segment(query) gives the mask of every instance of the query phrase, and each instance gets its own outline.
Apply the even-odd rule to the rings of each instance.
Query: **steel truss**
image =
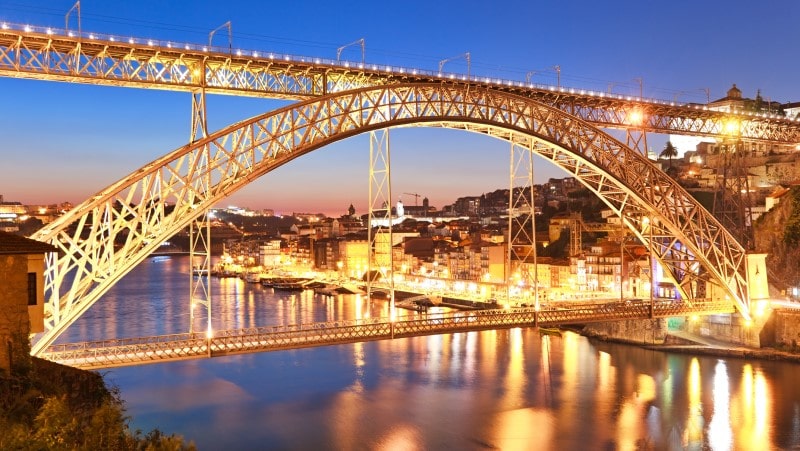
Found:
[[[745,250],[697,201],[645,157],[587,123],[561,111],[520,96],[484,89],[438,83],[395,85],[344,92],[295,104],[234,124],[153,161],[105,189],[37,232],[32,238],[55,245],[60,251],[49,256],[46,269],[45,333],[34,343],[33,352],[38,354],[115,283],[165,241],[219,201],[263,175],[300,156],[338,140],[366,132],[394,126],[425,125],[464,129],[492,136],[532,149],[568,171],[624,217],[624,223],[645,243],[649,245],[666,270],[689,298],[698,282],[711,281],[720,286],[743,315],[748,316],[749,302],[746,280]],[[653,233],[645,232],[645,221]]]
[[[375,264],[381,276],[381,282],[388,281],[390,301],[390,313],[394,319],[394,282],[393,239],[391,173],[389,130],[370,131],[370,152],[368,219],[367,279],[366,288],[368,299],[371,299],[374,285],[376,281],[373,276]],[[383,225],[375,226],[375,219],[387,225],[385,231]]]
[[[518,271],[523,285],[529,287],[534,286],[534,304],[538,309],[539,303],[539,289],[535,224],[534,185],[534,177],[533,157],[535,152],[533,148],[519,146],[512,142],[510,148],[510,163],[509,210],[508,229],[509,243],[507,257],[507,267],[509,272],[506,276],[506,301],[510,302],[509,288],[512,284],[512,274]],[[535,274],[529,273],[531,266]]]
[[[723,138],[726,123],[733,117],[741,124],[741,139],[791,144],[800,143],[800,122],[782,117],[726,113],[708,110],[705,106],[641,99],[571,88],[536,85],[474,76],[468,77],[405,68],[266,53],[235,51],[231,49],[129,38],[122,39],[94,33],[67,34],[58,29],[38,27],[14,27],[0,26],[0,76],[193,92],[203,87],[208,93],[299,100],[365,87],[404,83],[467,82],[474,88],[488,89],[521,95],[552,106],[600,127],[670,134],[679,134]],[[628,144],[641,149],[637,138]]]
[[[194,333],[196,311],[204,307],[206,318],[206,334],[211,336],[212,332],[211,319],[212,302],[210,285],[211,269],[211,232],[209,211],[207,207],[204,215],[196,217],[189,227],[190,262],[189,283],[190,288],[189,305],[189,332]],[[192,93],[191,124],[190,141],[195,142],[208,136],[206,101],[205,89],[200,89]],[[208,153],[204,150],[203,157],[208,162]],[[207,191],[209,182],[207,178],[205,188]]]

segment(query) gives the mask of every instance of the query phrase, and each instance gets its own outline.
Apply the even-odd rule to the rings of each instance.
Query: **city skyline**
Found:
[[[759,90],[764,98],[784,103],[800,100],[794,88],[800,62],[785,55],[800,8],[789,0],[754,6],[743,1],[692,4],[678,1],[655,9],[630,0],[611,6],[585,1],[536,3],[510,2],[504,9],[481,2],[459,2],[384,4],[356,3],[347,8],[333,9],[326,3],[304,3],[303,13],[246,2],[235,9],[215,2],[143,2],[110,5],[85,0],[81,2],[81,30],[109,34],[196,43],[208,42],[210,32],[231,21],[231,47],[335,59],[340,50],[342,59],[360,61],[361,46],[349,45],[363,38],[366,62],[432,70],[446,62],[443,70],[539,83],[576,87],[636,96],[641,89],[645,97],[700,103],[721,98],[734,82],[751,99]],[[189,94],[2,78],[6,100],[2,108],[5,138],[0,193],[7,199],[28,204],[78,203],[152,160],[188,142],[191,100]],[[508,143],[462,131],[415,128],[390,131],[394,199],[414,206],[416,198],[404,193],[417,193],[439,208],[460,198],[508,187]],[[277,215],[298,212],[341,214],[352,203],[360,213],[367,209],[369,141],[365,134],[325,147],[284,166],[254,182],[222,203],[257,209],[273,209]],[[66,20],[77,28],[73,1],[52,1],[43,6],[26,1],[0,2],[0,22],[63,27]],[[286,104],[281,101],[208,96],[208,122],[211,131]],[[538,159],[533,183],[569,175]],[[214,34],[213,45],[228,46],[227,28]],[[654,135],[649,146],[658,153],[667,137]],[[465,52],[470,52],[470,67],[466,63]]]

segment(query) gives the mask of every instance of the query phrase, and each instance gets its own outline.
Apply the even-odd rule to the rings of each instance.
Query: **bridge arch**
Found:
[[[48,256],[46,274],[45,333],[38,338],[32,349],[37,355],[106,292],[117,281],[165,241],[218,202],[259,177],[300,156],[338,140],[381,128],[417,125],[463,129],[500,138],[528,148],[568,171],[618,213],[627,227],[649,247],[686,300],[702,297],[706,282],[719,286],[741,313],[748,316],[749,304],[746,276],[746,252],[712,215],[665,173],[640,154],[581,119],[533,100],[493,90],[450,84],[400,84],[341,92],[290,105],[240,122],[180,148],[148,164],[90,198],[35,234],[32,238],[55,245],[61,252]]]

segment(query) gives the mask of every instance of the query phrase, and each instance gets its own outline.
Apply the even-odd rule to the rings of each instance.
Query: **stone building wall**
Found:
[[[9,371],[13,362],[13,355],[19,353],[28,353],[20,339],[27,340],[30,327],[30,322],[27,303],[28,295],[27,289],[28,255],[0,255],[0,371]]]

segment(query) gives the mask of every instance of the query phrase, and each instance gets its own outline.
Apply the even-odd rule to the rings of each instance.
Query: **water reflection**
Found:
[[[146,430],[156,427],[194,439],[203,449],[499,449],[569,450],[574,449],[786,449],[800,445],[800,372],[797,365],[673,355],[627,346],[590,341],[574,333],[542,335],[535,329],[512,329],[428,336],[113,369],[106,376],[120,386],[135,427]],[[70,341],[108,337],[183,332],[189,328],[184,301],[188,288],[186,272],[172,273],[184,263],[173,260],[148,261],[124,279],[67,332]],[[215,307],[214,328],[228,321],[244,327],[372,317],[385,314],[388,305],[356,296],[319,297],[310,292],[287,294],[234,279],[214,280],[211,293],[218,293],[220,305]]]
[[[709,440],[712,449],[717,450],[725,450],[732,449],[733,442],[732,437],[731,422],[729,404],[730,395],[731,396],[726,366],[724,361],[718,361],[714,370],[715,372],[713,381],[713,413],[708,432]]]
[[[703,412],[703,405],[701,397],[701,392],[702,388],[701,384],[700,367],[698,358],[692,358],[689,370],[688,393],[689,404],[687,426],[684,433],[684,444],[690,447],[697,449],[702,443],[703,429],[704,425]]]

